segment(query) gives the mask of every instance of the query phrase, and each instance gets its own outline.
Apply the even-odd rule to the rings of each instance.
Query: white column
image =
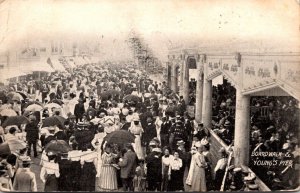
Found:
[[[200,61],[198,64],[197,62],[197,75],[196,92],[196,96],[195,113],[195,120],[199,123],[201,122],[202,118],[202,113],[203,95],[203,65]]]
[[[241,91],[238,88],[236,91],[236,102],[235,123],[234,144],[234,156],[235,166],[239,166],[243,165],[248,166],[249,160],[249,154],[250,126],[250,96],[242,95]]]
[[[187,105],[189,102],[189,67],[186,61],[186,58],[184,62],[183,63],[184,65],[183,70],[184,68],[183,75],[183,93],[182,95],[185,102]]]
[[[203,84],[203,99],[202,116],[202,121],[205,127],[210,128],[211,128],[212,114],[212,80],[208,80],[205,78],[204,77]]]
[[[171,88],[176,94],[177,92],[177,83],[178,85],[177,81],[177,77],[178,75],[177,71],[177,67],[174,63],[172,66],[171,81]]]
[[[180,91],[180,95],[183,95],[183,86],[184,72],[184,62],[181,61],[180,68],[180,85],[179,89]]]
[[[171,72],[172,74],[171,69],[172,68],[171,63],[167,62],[167,83],[168,87],[171,87],[171,75],[172,77]]]

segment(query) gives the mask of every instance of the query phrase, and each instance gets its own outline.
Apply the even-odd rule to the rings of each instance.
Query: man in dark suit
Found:
[[[168,121],[167,120],[166,116],[163,116],[162,119],[161,129],[160,132],[161,142],[161,146],[164,147],[168,145],[169,145],[169,132],[171,125],[172,124]]]
[[[78,123],[78,121],[82,121],[83,114],[85,113],[84,103],[82,99],[80,97],[79,102],[79,103],[75,105],[74,114],[76,117],[76,123]]]
[[[26,140],[28,144],[28,149],[27,153],[29,157],[31,153],[31,146],[33,146],[34,156],[35,157],[37,157],[37,142],[39,138],[38,121],[37,121],[35,116],[34,115],[30,115],[29,118],[30,122],[26,125],[25,129],[26,135]]]
[[[118,164],[121,168],[121,177],[124,191],[134,191],[133,183],[133,179],[135,175],[135,171],[137,166],[137,156],[133,149],[132,145],[130,144],[126,144],[125,148],[126,152],[122,158],[121,157]]]
[[[29,192],[36,192],[37,190],[37,186],[35,174],[30,170],[31,161],[29,157],[28,157],[22,161],[23,168],[19,168],[20,172],[17,173],[14,182],[13,187],[14,191]]]
[[[162,172],[162,166],[161,149],[159,148],[153,148],[151,153],[147,156],[145,160],[147,164],[147,174],[148,190],[151,191],[159,191],[161,190]]]

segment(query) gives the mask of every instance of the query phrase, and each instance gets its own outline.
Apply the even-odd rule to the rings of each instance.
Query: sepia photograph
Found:
[[[152,0],[0,0],[0,192],[198,192],[255,192],[300,191],[300,32],[300,0]]]

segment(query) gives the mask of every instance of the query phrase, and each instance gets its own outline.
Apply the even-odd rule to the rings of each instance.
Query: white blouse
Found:
[[[165,157],[165,156],[162,157],[162,161],[163,165],[168,166],[169,166],[171,161],[174,160],[174,156],[173,155],[169,155],[169,157]]]
[[[55,174],[55,175],[57,179],[60,175],[59,170],[59,165],[52,160],[49,162],[44,162],[43,166],[40,173],[40,177],[43,182],[45,182],[46,181],[45,177],[46,173],[48,175]]]
[[[68,159],[72,161],[80,161],[80,159],[82,155],[82,151],[80,150],[71,150],[73,151],[69,151],[68,154]]]
[[[95,160],[95,158],[96,160],[98,156],[97,152],[93,151],[85,151],[81,154],[83,154],[81,157],[80,161],[83,166],[84,162],[94,162]]]
[[[169,172],[167,173],[171,174],[171,170],[180,170],[180,169],[182,166],[182,160],[179,158],[175,159],[175,158],[171,160],[170,163]]]

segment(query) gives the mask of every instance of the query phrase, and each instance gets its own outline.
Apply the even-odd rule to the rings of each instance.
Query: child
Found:
[[[138,163],[138,165],[136,169],[136,174],[134,178],[134,191],[146,191],[146,176],[144,166],[144,160],[139,160]]]

